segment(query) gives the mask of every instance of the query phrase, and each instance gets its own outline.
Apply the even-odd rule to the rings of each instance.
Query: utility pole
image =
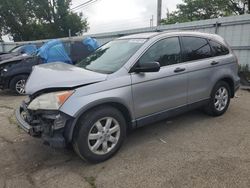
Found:
[[[158,27],[161,23],[161,19],[162,7],[162,0],[157,0],[157,25]]]
[[[69,29],[68,31],[69,39],[71,36],[71,29]]]

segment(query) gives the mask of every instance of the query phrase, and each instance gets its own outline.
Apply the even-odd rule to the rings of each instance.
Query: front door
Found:
[[[181,63],[181,52],[180,45],[178,37],[169,37],[161,40],[152,45],[142,56],[137,63],[138,67],[139,66],[146,62],[151,62],[155,61],[160,63],[161,67],[160,72],[146,73],[131,73],[132,85],[132,90],[134,105],[135,117],[138,119],[148,117],[155,114],[159,114],[168,110],[183,106],[187,104],[187,76],[186,71],[187,68],[185,64]]]

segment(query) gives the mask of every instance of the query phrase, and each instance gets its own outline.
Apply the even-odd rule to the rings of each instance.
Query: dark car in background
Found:
[[[0,89],[10,89],[17,94],[25,94],[25,83],[29,76],[32,71],[33,66],[46,63],[59,62],[63,63],[74,64],[88,56],[91,53],[99,46],[96,40],[88,37],[80,41],[73,41],[65,43],[57,39],[50,40],[37,50],[37,52],[30,55],[25,53],[20,55],[11,57],[11,58],[0,61]]]

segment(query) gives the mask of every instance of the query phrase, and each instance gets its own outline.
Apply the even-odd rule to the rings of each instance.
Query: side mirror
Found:
[[[159,62],[147,62],[149,63],[144,63],[140,65],[139,63],[134,69],[133,72],[139,73],[142,72],[158,72],[160,70],[160,66]]]

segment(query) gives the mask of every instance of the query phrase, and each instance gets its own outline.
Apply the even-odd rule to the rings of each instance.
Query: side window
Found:
[[[207,40],[202,38],[194,37],[182,37],[183,51],[183,60],[186,61],[190,61],[195,60],[202,59],[210,57],[212,57],[212,54],[210,46]]]
[[[153,61],[161,63],[159,64],[162,66],[160,67],[174,64],[182,62],[181,61],[181,51],[178,37],[173,37],[165,39],[164,39],[156,43],[147,50],[140,59],[139,62],[139,64],[141,64],[149,62],[153,62]]]
[[[223,45],[217,42],[211,40],[210,42],[209,40],[213,53],[214,56],[219,56],[229,54],[229,49]]]

